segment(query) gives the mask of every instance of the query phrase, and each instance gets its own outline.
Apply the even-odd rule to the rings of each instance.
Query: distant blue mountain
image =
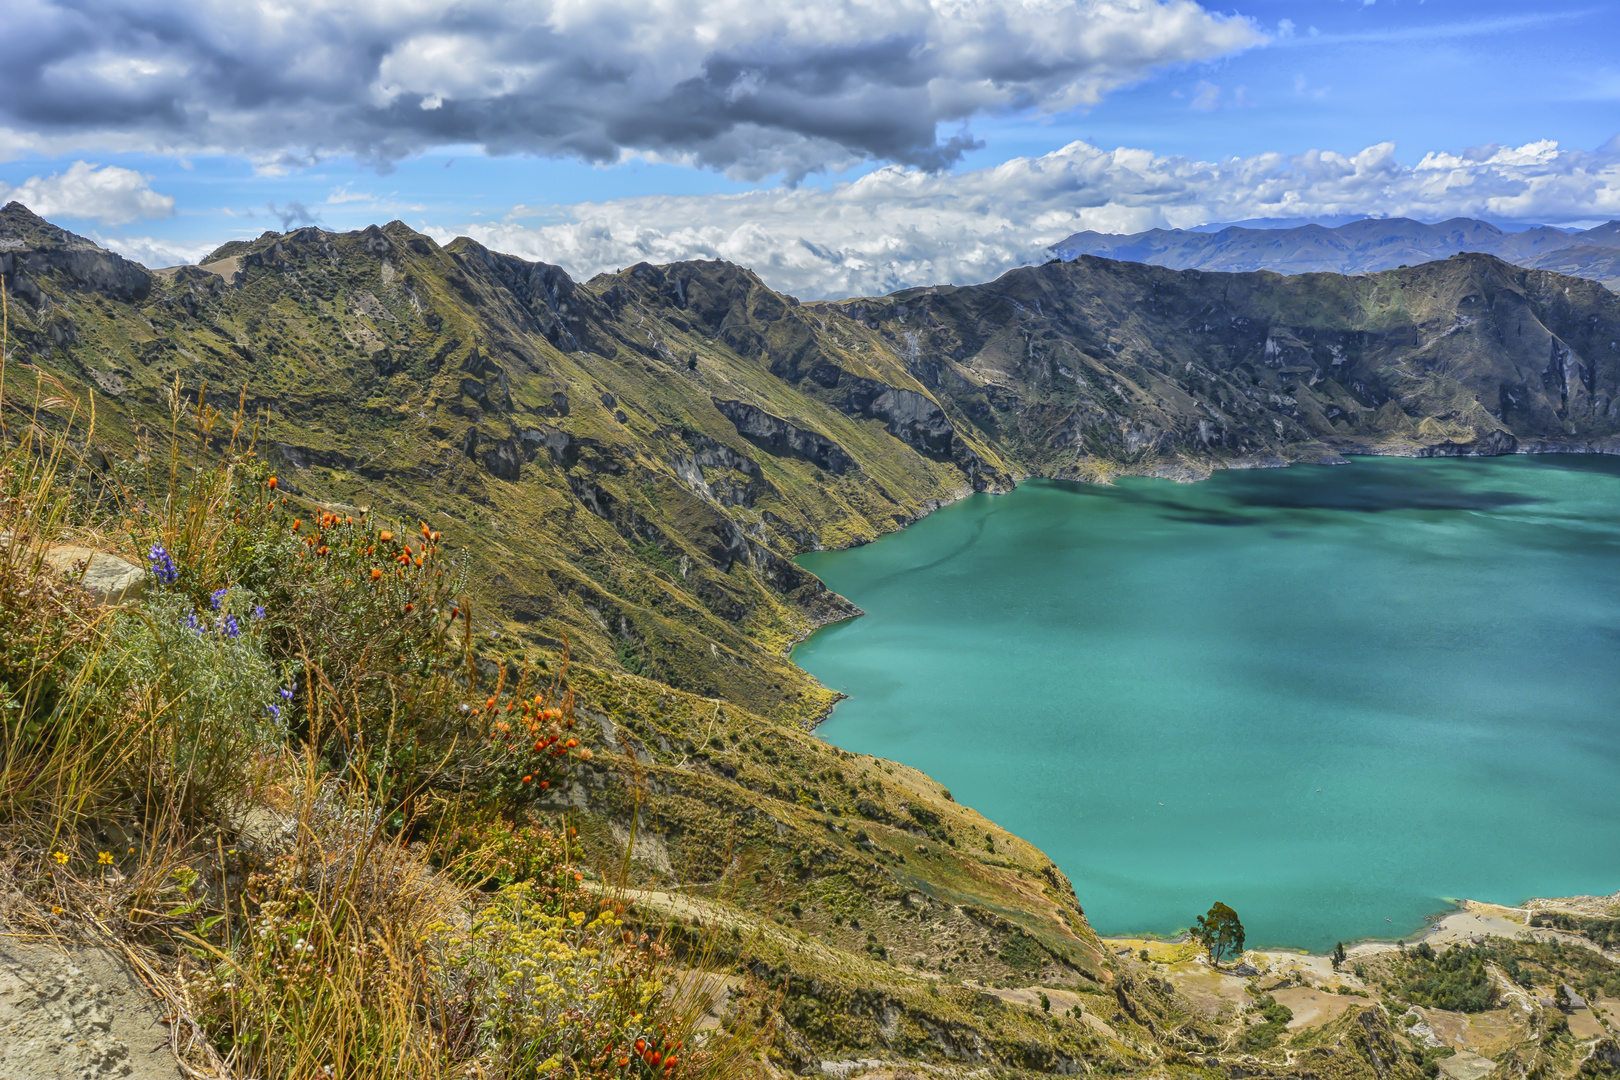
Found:
[[[1431,224],[1403,218],[1341,220],[1332,218],[1319,222],[1294,219],[1264,219],[1170,230],[1158,229],[1127,235],[1081,231],[1052,246],[1053,253],[1066,260],[1088,255],[1188,269],[1235,272],[1270,270],[1286,274],[1313,272],[1363,273],[1428,262],[1464,251],[1489,253],[1522,266],[1548,269],[1601,281],[1620,291],[1620,220],[1582,231],[1516,222],[1492,223],[1463,217]]]

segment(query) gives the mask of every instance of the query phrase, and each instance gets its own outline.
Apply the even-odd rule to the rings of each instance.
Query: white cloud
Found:
[[[1350,155],[1316,149],[1296,156],[1268,154],[1211,163],[1123,147],[1108,152],[1079,141],[1043,157],[1013,159],[998,166],[951,175],[890,166],[824,190],[776,189],[737,195],[651,196],[546,209],[553,223],[526,226],[520,218],[469,225],[460,230],[494,249],[561,265],[580,278],[645,261],[660,263],[693,258],[723,258],[755,269],[770,285],[806,299],[883,293],[917,285],[982,282],[1018,265],[1043,260],[1048,246],[1077,231],[1128,232],[1228,220],[1366,215],[1407,216],[1432,221],[1456,216],[1571,222],[1620,218],[1620,141],[1619,137],[1599,152],[1561,150],[1551,142],[1428,154],[1415,167],[1396,160],[1393,143],[1380,144]],[[443,241],[455,230],[427,228]]]
[[[613,162],[627,152],[718,169],[740,177],[804,173],[866,161],[892,161],[931,169],[949,165],[973,144],[970,138],[937,134],[979,116],[1017,112],[1052,113],[1090,104],[1160,67],[1214,59],[1263,43],[1267,37],[1247,18],[1211,13],[1191,0],[756,0],[403,0],[334,0],[316,5],[271,0],[193,0],[185,4],[154,4],[147,0],[15,0],[0,47],[8,92],[0,98],[0,154],[90,146],[161,153],[222,152],[246,155],[270,172],[339,152],[386,164],[431,146],[475,145],[491,153],[532,153]]]
[[[112,166],[101,167],[77,160],[63,172],[31,177],[15,186],[0,182],[0,204],[16,200],[43,217],[63,217],[96,221],[105,225],[120,225],[139,219],[168,218],[174,213],[175,198],[152,191],[149,185],[152,177],[129,169]]]
[[[363,192],[354,192],[349,189],[351,185],[345,184],[340,187],[332,189],[325,201],[328,205],[336,205],[353,202],[378,203],[378,198],[374,194]]]
[[[146,236],[138,237],[106,237],[93,232],[89,237],[102,246],[149,268],[161,268],[180,265],[193,264],[215,248],[216,244],[190,245],[165,239]]]

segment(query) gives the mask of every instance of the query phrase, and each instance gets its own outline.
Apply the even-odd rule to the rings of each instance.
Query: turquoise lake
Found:
[[[825,684],[848,694],[819,732],[836,745],[918,766],[979,812],[1041,847],[1071,878],[1088,917],[1099,933],[1174,933],[1219,899],[1237,909],[1252,945],[1328,949],[1335,941],[1414,934],[1454,896],[1497,902],[1620,890],[1620,458],[1543,456],[1466,460],[1358,459],[1349,466],[1222,472],[1198,485],[1127,477],[1113,488],[1034,481],[1005,496],[973,496],[860,549],[808,554],[798,561],[869,614],[815,633],[792,656]]]

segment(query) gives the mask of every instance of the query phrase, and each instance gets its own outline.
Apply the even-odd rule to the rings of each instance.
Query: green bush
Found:
[[[285,736],[284,710],[293,693],[288,679],[264,651],[263,610],[240,590],[221,589],[200,609],[186,595],[160,587],[140,605],[118,612],[108,629],[106,643],[95,657],[95,673],[82,688],[103,700],[85,705],[100,710],[117,710],[120,698],[138,700],[146,716],[163,718],[160,738],[154,730],[148,765],[190,816],[231,802],[251,778],[251,761],[282,744]]]
[[[1486,966],[1488,950],[1474,947],[1456,946],[1437,954],[1425,943],[1409,953],[1401,991],[1404,997],[1416,1004],[1460,1012],[1482,1012],[1493,1006],[1495,994]]]
[[[296,694],[280,706],[288,736],[314,745],[333,768],[364,770],[374,791],[385,800],[400,800],[430,781],[465,728],[463,710],[477,676],[464,651],[471,619],[462,594],[465,563],[441,554],[439,535],[422,523],[413,531],[360,514],[291,505],[265,464],[247,458],[209,468],[170,469],[175,493],[145,515],[130,508],[141,547],[169,559],[170,592],[190,597],[200,610],[222,588],[233,596],[256,597],[254,630],[271,662],[295,676]]]
[[[1239,1041],[1240,1049],[1251,1052],[1263,1050],[1275,1047],[1286,1031],[1286,1026],[1293,1018],[1292,1011],[1269,994],[1262,994],[1256,1001],[1253,1010],[1263,1018],[1262,1022],[1247,1029]]]

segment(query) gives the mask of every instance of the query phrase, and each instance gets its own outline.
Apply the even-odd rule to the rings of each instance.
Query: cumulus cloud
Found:
[[[16,200],[43,217],[64,217],[92,220],[107,225],[118,225],[141,219],[167,218],[174,213],[175,198],[151,190],[151,177],[129,169],[113,166],[101,167],[78,160],[62,172],[30,177],[15,187],[0,181],[0,204]]]
[[[1213,14],[1191,0],[839,0],[807,5],[793,0],[465,0],[450,6],[431,0],[297,2],[221,0],[159,5],[147,0],[16,0],[0,48],[9,93],[0,98],[0,148],[90,146],[163,152],[222,152],[248,155],[269,169],[341,152],[382,164],[437,145],[473,144],[493,153],[534,153],[610,163],[631,154],[719,169],[749,180],[883,160],[931,170],[950,164],[975,143],[963,133],[940,138],[939,127],[1008,111],[1056,112],[1090,104],[1157,67],[1212,59],[1261,43],[1266,36],[1247,18]]]
[[[118,253],[149,268],[162,268],[181,265],[194,264],[217,246],[213,244],[191,245],[166,239],[147,236],[133,237],[107,237],[95,232],[89,237],[103,247]]]
[[[1077,231],[1127,232],[1265,217],[1407,216],[1432,221],[1457,216],[1560,222],[1620,218],[1620,141],[1619,137],[1597,152],[1561,150],[1552,142],[1427,154],[1415,165],[1402,164],[1388,142],[1348,155],[1318,149],[1294,156],[1267,154],[1214,163],[1126,148],[1103,150],[1078,141],[1050,154],[954,175],[891,166],[824,190],[767,190],[738,195],[650,196],[556,208],[555,223],[527,226],[525,218],[467,226],[463,231],[491,248],[561,265],[580,277],[645,261],[659,263],[694,258],[722,258],[751,267],[773,286],[806,299],[879,294],[917,285],[986,281],[1013,267],[1048,258],[1047,247]],[[428,230],[447,241],[454,230]]]

